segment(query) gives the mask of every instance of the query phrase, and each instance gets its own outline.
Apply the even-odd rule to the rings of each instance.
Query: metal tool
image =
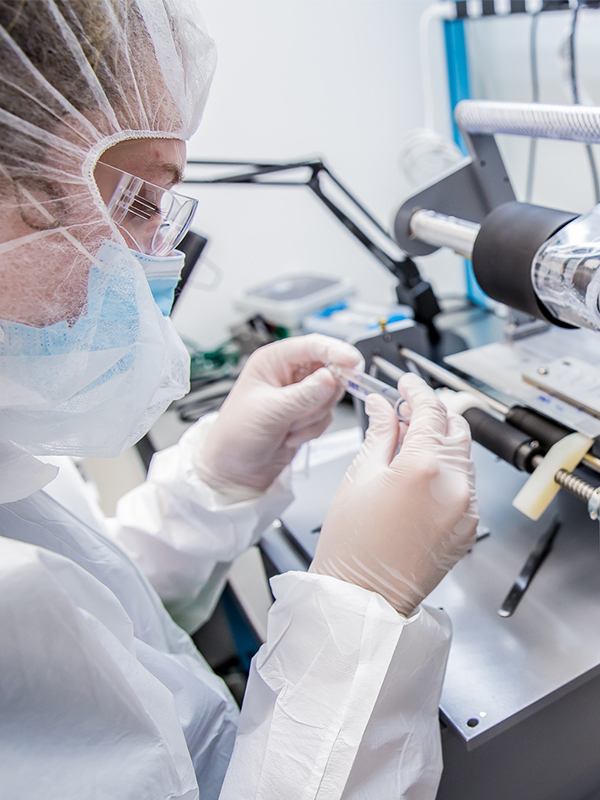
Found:
[[[421,241],[436,247],[446,246],[468,259],[471,259],[474,245],[481,226],[476,223],[443,214],[431,210],[421,209],[414,212],[410,220],[410,231],[413,236]]]
[[[472,386],[455,374],[406,347],[400,347],[399,353],[406,361],[411,362],[420,369],[446,386],[457,391],[466,391],[484,401],[488,406],[504,416],[509,412],[510,408],[504,404]],[[379,356],[373,356],[371,361],[382,373],[394,380],[398,380],[407,372]]]
[[[508,406],[480,391],[453,373],[408,348],[403,347],[398,351],[402,357],[412,362],[426,373],[448,386],[458,391],[467,391],[483,400],[494,410],[503,415],[511,424],[541,440],[545,447],[549,447],[569,432],[566,428],[523,406]],[[398,379],[404,372],[376,355],[372,360],[382,372],[392,378]],[[586,454],[581,461],[595,471],[600,473],[600,459],[590,454]],[[548,438],[554,433],[553,439]]]
[[[400,347],[399,354],[405,359],[412,362],[425,372],[447,386],[458,391],[467,391],[482,399],[493,409],[504,416],[504,422],[479,409],[468,410],[465,414],[474,416],[472,428],[473,438],[504,460],[521,470],[532,471],[541,463],[540,440],[547,449],[570,431],[537,413],[520,406],[510,407],[488,396],[449,371],[408,348]],[[586,504],[590,519],[597,520],[600,516],[600,489],[566,470],[559,470],[553,478],[557,484]],[[382,373],[395,380],[399,379],[405,372],[379,356],[373,356],[371,361]],[[600,465],[594,456],[586,455],[581,462],[597,471]]]
[[[550,552],[555,538],[561,526],[561,522],[555,517],[550,527],[537,541],[529,555],[522,569],[498,611],[499,616],[508,617],[513,614],[536,573]]]
[[[583,502],[587,503],[588,514],[593,521],[597,520],[600,515],[600,487],[595,487],[567,470],[559,470],[554,477],[555,482],[568,491]]]

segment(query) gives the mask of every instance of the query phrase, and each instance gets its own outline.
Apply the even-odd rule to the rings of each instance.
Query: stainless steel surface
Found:
[[[308,563],[282,534],[279,526],[275,524],[269,527],[263,534],[259,544],[260,550],[264,552],[280,573],[292,570],[295,571],[307,571]]]
[[[591,495],[588,501],[588,514],[592,520],[598,520],[600,513],[600,487],[597,487]]]
[[[498,612],[499,616],[506,618],[512,615],[516,610],[535,575],[549,554],[556,536],[561,526],[560,520],[555,519],[548,530],[542,534],[535,544],[518,576],[503,602]]]
[[[598,526],[589,519],[584,505],[566,493],[560,493],[540,520],[533,523],[510,505],[527,477],[477,445],[472,446],[482,524],[491,530],[491,535],[479,541],[426,600],[428,604],[444,608],[452,619],[453,639],[441,700],[442,713],[469,749],[479,746],[571,690],[570,684],[578,684],[600,674],[600,556],[598,550]],[[352,457],[348,455],[312,470],[310,474],[293,476],[296,499],[281,517],[305,550],[313,554],[319,534],[314,532],[322,521],[330,501]],[[504,620],[496,613],[536,541],[557,514],[563,526],[554,546],[513,616]],[[298,568],[298,561],[292,558],[284,568]],[[466,723],[476,720],[474,728]]]
[[[397,381],[406,373],[405,371],[379,356],[372,356],[371,363],[373,364],[385,375],[390,378]]]
[[[456,386],[461,384],[465,387],[464,391],[468,391],[484,399],[486,403],[503,415],[508,414],[509,408],[495,399],[473,387],[468,383],[445,369],[444,372],[445,376],[451,376]],[[401,369],[380,356],[373,356],[371,363],[375,365],[383,374],[394,380],[398,380],[406,373]],[[587,453],[582,459],[583,463],[597,472],[600,472],[600,459]],[[438,366],[427,359],[423,359],[423,356],[418,356],[421,361],[427,361],[433,368]],[[412,353],[413,356],[418,355],[407,348],[403,348],[408,353]],[[441,377],[442,373],[437,371],[440,380],[448,380]],[[534,460],[541,461],[541,456],[534,456]],[[442,366],[437,369],[442,370]],[[414,360],[411,355],[411,360]]]
[[[589,467],[595,471],[600,472],[600,459],[590,454],[586,454],[583,458],[583,462]]]
[[[475,388],[471,384],[455,375],[448,370],[438,365],[408,348],[404,347],[400,349],[400,355],[410,361],[430,375],[437,379],[451,388],[460,391],[466,391],[471,393],[485,401],[490,407],[505,416],[509,410],[509,406],[506,405]]]
[[[447,363],[456,368],[568,427],[586,434],[594,438],[600,435],[600,421],[579,408],[574,407],[543,391],[523,381],[522,375],[533,371],[556,359],[576,355],[578,359],[593,365],[597,364],[600,341],[598,334],[588,330],[567,330],[554,327],[547,331],[518,342],[497,342],[452,355],[446,358]]]
[[[571,355],[567,358],[560,358],[548,363],[539,366],[534,370],[523,373],[522,377],[525,382],[553,395],[564,402],[582,410],[600,420],[600,369],[596,366],[583,361]]]
[[[491,536],[478,543],[428,598],[428,602],[445,608],[452,620],[454,635],[442,697],[441,709],[469,746],[476,746],[552,701],[552,693],[564,691],[570,682],[590,678],[600,669],[600,560],[598,552],[598,525],[589,521],[585,506],[566,493],[560,493],[538,523],[528,520],[509,504],[527,477],[476,445],[473,449],[482,522],[492,530]],[[556,514],[562,522],[563,529],[551,553],[540,570],[515,614],[507,619],[500,619],[497,610],[532,546]],[[477,720],[476,727],[469,727],[467,720]]]
[[[458,254],[470,259],[472,255],[473,247],[480,228],[479,224],[425,209],[418,209],[412,216],[409,223],[412,236],[424,243],[438,247],[443,246],[448,247]]]
[[[505,338],[509,341],[517,341],[542,332],[548,330],[550,323],[537,319],[532,319],[529,315],[525,315],[511,308],[509,311],[509,321],[505,329]],[[510,317],[514,315],[519,315],[528,319],[525,322],[511,321]]]

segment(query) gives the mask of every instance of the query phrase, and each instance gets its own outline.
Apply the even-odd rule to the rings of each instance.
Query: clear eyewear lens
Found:
[[[109,215],[119,227],[134,243],[140,251],[149,255],[158,256],[168,255],[181,241],[190,227],[198,201],[159,186],[155,185],[103,163],[99,163],[96,168],[102,172],[106,169],[111,170],[105,176],[109,175],[117,181],[107,206]]]
[[[191,224],[197,205],[197,201],[172,192],[164,192],[161,207],[161,221],[154,233],[152,241],[152,254],[157,255],[166,255],[173,250],[186,234]]]

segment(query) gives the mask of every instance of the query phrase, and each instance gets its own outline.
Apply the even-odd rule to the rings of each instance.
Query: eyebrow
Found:
[[[161,171],[165,172],[171,175],[173,181],[173,185],[179,184],[183,182],[183,171],[177,164],[165,162],[161,162],[160,167]]]
[[[171,186],[174,186],[183,182],[183,172],[181,168],[178,164],[166,161],[152,162],[148,161],[148,166],[151,172],[155,174],[167,174],[171,176]]]

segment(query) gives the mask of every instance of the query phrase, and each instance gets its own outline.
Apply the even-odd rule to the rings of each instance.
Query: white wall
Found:
[[[467,22],[467,29],[473,97],[503,100],[531,101],[529,46],[531,18],[522,14],[506,18],[490,18]],[[580,212],[588,210],[594,202],[589,166],[584,146],[580,144],[539,140],[536,176],[533,197],[533,203]],[[559,59],[559,51],[570,28],[572,11],[541,13],[538,25],[538,48],[541,102],[568,104],[572,102],[570,87],[565,77],[566,62]],[[596,10],[582,10],[579,16],[576,39],[578,55],[577,62],[579,77],[595,104],[600,104],[600,71],[598,67],[598,44],[600,40],[600,12]],[[521,137],[497,137],[519,200],[524,198],[529,140]],[[600,148],[594,146],[597,163],[600,172]]]
[[[202,13],[219,50],[219,63],[204,121],[189,146],[189,157],[284,161],[320,154],[333,171],[382,222],[389,225],[402,200],[414,191],[405,178],[399,164],[400,141],[411,128],[421,125],[421,92],[418,62],[418,19],[430,0],[205,0]],[[185,187],[201,201],[194,226],[211,239],[205,257],[223,271],[222,283],[210,294],[198,287],[212,277],[206,267],[197,271],[176,312],[175,321],[181,331],[207,349],[227,338],[229,325],[244,315],[234,311],[233,301],[243,288],[275,275],[301,270],[352,276],[364,300],[387,302],[393,298],[394,280],[305,188],[239,187]],[[420,262],[441,292],[450,293],[463,290],[462,262],[457,257],[443,252]],[[433,71],[437,78],[438,129],[450,133],[441,25],[436,25],[431,37]]]

